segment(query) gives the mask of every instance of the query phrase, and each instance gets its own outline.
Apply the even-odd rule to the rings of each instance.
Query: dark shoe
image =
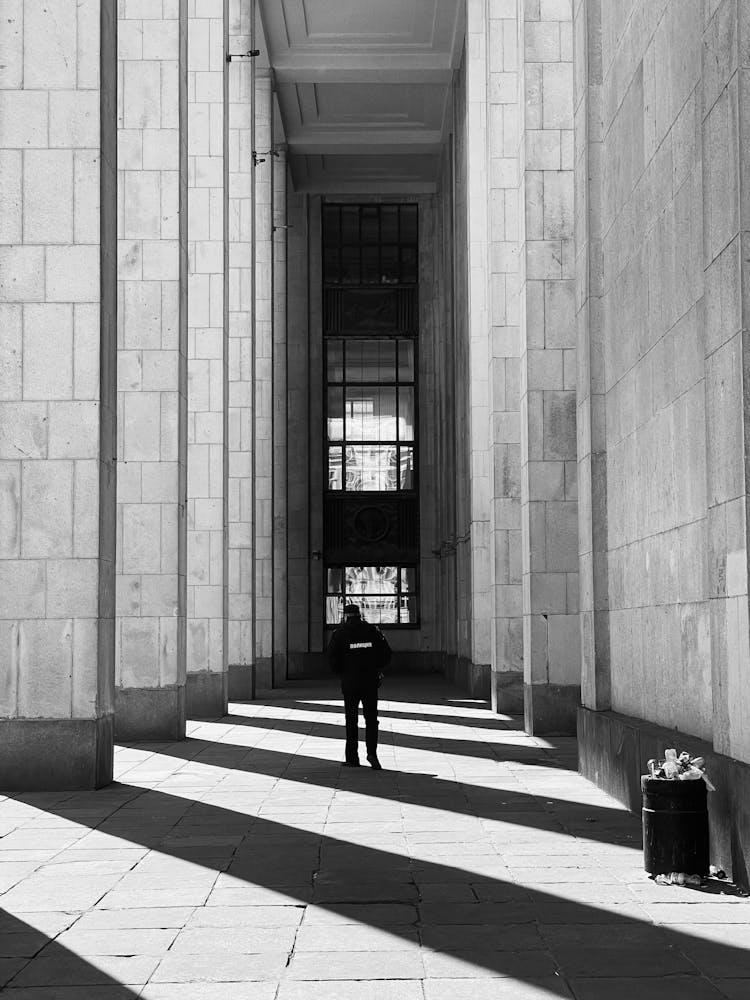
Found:
[[[343,766],[350,767],[356,767],[360,766],[360,762],[357,758],[356,760],[346,760],[343,762]]]
[[[375,770],[381,770],[382,768],[380,763],[376,754],[367,755],[367,759],[371,766]]]

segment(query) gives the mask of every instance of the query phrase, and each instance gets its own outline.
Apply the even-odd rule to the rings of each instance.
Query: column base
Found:
[[[524,715],[524,688],[522,671],[492,671],[491,676],[491,706],[493,711],[499,714],[518,715]]]
[[[172,741],[185,739],[186,731],[186,700],[185,685],[157,688],[117,688],[115,698],[115,740],[121,742],[130,742],[160,740]]]
[[[112,782],[113,774],[114,718],[111,714],[96,719],[89,720],[7,719],[0,721],[0,790],[7,792],[20,792],[81,790],[100,788]]]
[[[580,685],[524,684],[524,728],[528,735],[576,735],[576,722],[577,712],[580,702]]]
[[[228,670],[228,697],[230,701],[250,701],[255,699],[255,667],[250,664],[230,664]]]
[[[199,719],[220,718],[227,715],[228,709],[228,674],[224,672],[199,671],[201,672],[188,672],[186,683],[186,713],[188,718]]]

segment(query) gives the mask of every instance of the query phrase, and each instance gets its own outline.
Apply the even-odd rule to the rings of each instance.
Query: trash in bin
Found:
[[[709,874],[709,836],[707,802],[707,789],[714,790],[705,773],[705,761],[684,751],[678,755],[675,749],[667,749],[663,761],[649,760],[648,765],[649,774],[642,776],[644,865],[646,871],[653,876],[663,876],[658,879],[661,884],[693,885],[700,884],[700,878]]]

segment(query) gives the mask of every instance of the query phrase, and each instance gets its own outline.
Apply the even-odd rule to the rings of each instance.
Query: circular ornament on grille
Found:
[[[358,509],[353,518],[353,526],[356,533],[359,538],[369,543],[375,543],[385,538],[389,530],[389,520],[386,514],[380,507],[368,506]]]

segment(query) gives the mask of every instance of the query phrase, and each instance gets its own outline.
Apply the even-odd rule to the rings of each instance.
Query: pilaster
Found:
[[[187,0],[164,0],[147,8],[140,4],[123,4],[118,22],[118,178],[119,200],[118,291],[122,307],[118,319],[118,498],[116,730],[119,739],[184,738],[186,666],[187,291]]]
[[[704,7],[702,120],[704,233],[703,254],[705,286],[705,374],[708,483],[709,583],[713,701],[713,743],[719,753],[750,763],[750,629],[748,625],[748,417],[750,410],[750,388],[748,384],[748,324],[750,317],[748,250],[750,243],[750,4],[747,0],[728,0]]]
[[[253,162],[254,138],[252,60],[239,58],[231,61],[228,68],[229,86],[229,161],[228,194],[229,214],[228,247],[229,288],[228,313],[228,546],[228,653],[230,698],[249,699],[254,693],[253,664],[254,658],[253,569],[253,386],[254,364],[253,341],[254,304],[253,227]],[[253,48],[254,1],[229,0],[229,53],[244,53]]]
[[[573,226],[573,100],[572,9],[568,3],[527,4],[520,28],[520,47],[524,61],[521,91],[520,161],[521,269],[521,474],[525,728],[530,732],[575,732],[576,711],[580,695],[580,652],[578,606],[578,517],[577,508],[575,308]]]
[[[116,145],[115,122],[116,8],[113,0],[56,0],[34,5],[14,1],[4,5],[0,84],[0,789],[29,791],[100,787],[112,780],[114,677],[116,245]]]
[[[288,398],[287,371],[288,362],[287,339],[287,237],[288,225],[287,202],[287,153],[285,144],[275,143],[276,155],[273,160],[273,378],[273,663],[273,678],[275,687],[287,679],[288,632],[287,627],[288,581],[288,489],[287,485],[288,451],[287,444]]]
[[[577,438],[579,505],[579,559],[582,704],[597,711],[611,709],[611,695],[607,517],[606,386],[604,366],[605,353],[602,304],[603,282],[603,252],[601,211],[603,122],[602,117],[602,45],[601,0],[576,0],[574,13],[575,157],[575,212],[577,356]]]
[[[254,595],[254,658],[256,685],[260,690],[273,687],[273,592],[274,570],[273,503],[273,395],[274,391],[273,330],[274,295],[273,282],[273,192],[274,170],[273,127],[273,95],[270,71],[255,66],[254,109],[255,134],[253,186],[255,228],[254,251],[255,278],[254,295],[255,321],[254,325],[253,444],[254,515],[253,519]]]
[[[225,78],[228,24],[225,15],[225,0],[212,0],[197,6],[189,18],[188,111],[188,469],[187,530],[187,710],[190,717],[220,716],[227,712],[226,583],[226,445],[225,406],[227,390],[227,371],[225,317],[225,153],[227,116]]]

